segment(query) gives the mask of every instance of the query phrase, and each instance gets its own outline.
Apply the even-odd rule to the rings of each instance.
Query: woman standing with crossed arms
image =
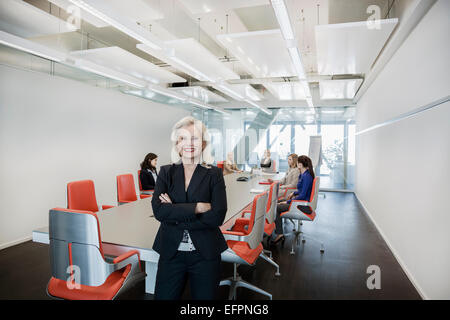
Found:
[[[161,222],[153,247],[160,255],[156,280],[155,299],[180,299],[188,278],[190,282],[190,290],[193,299],[216,299],[220,278],[221,252],[225,251],[228,247],[219,228],[223,223],[227,209],[227,204],[225,186],[222,170],[216,167],[202,164],[213,162],[210,153],[210,138],[203,123],[191,117],[186,117],[179,121],[174,127],[172,134],[173,149],[172,154],[172,160],[175,164],[161,166],[152,200],[152,206],[155,218]]]

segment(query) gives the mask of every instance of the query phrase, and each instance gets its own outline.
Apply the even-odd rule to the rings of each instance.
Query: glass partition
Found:
[[[321,189],[340,190],[353,190],[354,186],[355,151],[355,107],[316,108],[316,112],[312,112],[309,108],[288,108],[271,109],[272,115],[268,116],[259,111],[246,109],[229,109],[230,115],[225,115],[209,110],[197,110],[193,112],[193,116],[203,121],[211,133],[212,147],[216,162],[224,160],[228,152],[233,152],[236,164],[242,169],[248,170],[253,167],[257,166],[266,149],[270,149],[272,159],[276,159],[278,164],[278,171],[285,172],[288,168],[287,158],[292,152],[301,155],[309,155],[310,136],[321,135],[322,143],[320,162],[315,172],[321,176]]]

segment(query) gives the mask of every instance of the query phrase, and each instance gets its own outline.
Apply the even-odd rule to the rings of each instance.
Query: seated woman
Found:
[[[282,180],[280,180],[280,189],[283,190],[287,188],[293,188],[297,186],[298,181],[300,173],[300,172],[297,166],[298,160],[298,156],[294,153],[288,156],[288,163],[289,167],[288,170]],[[272,183],[273,181],[272,179],[268,179],[267,178],[268,182]]]
[[[227,159],[224,162],[223,174],[225,175],[230,174],[236,172],[240,173],[244,171],[240,170],[239,170],[234,162],[233,157],[234,159],[234,154],[233,152],[229,152],[227,155]]]
[[[263,158],[261,159],[261,163],[260,165],[264,173],[265,172],[273,172],[273,166],[274,164],[271,158],[271,154],[269,149],[266,149]]]
[[[283,228],[282,219],[280,216],[281,213],[289,210],[289,207],[292,200],[309,200],[311,195],[313,182],[315,177],[311,159],[303,154],[302,156],[298,157],[298,162],[297,166],[300,171],[300,174],[297,186],[297,190],[288,197],[287,201],[283,201],[277,204],[277,215],[275,221],[276,227],[275,232],[277,235],[273,243],[275,244],[280,242],[284,242],[285,238],[283,232]]]
[[[142,188],[144,190],[152,190],[155,188],[157,177],[157,172],[156,167],[158,158],[156,154],[152,153],[148,153],[145,158],[141,165],[140,179]]]

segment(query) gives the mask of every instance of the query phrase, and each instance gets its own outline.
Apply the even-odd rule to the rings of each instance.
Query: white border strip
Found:
[[[1,244],[0,245],[0,250],[5,249],[9,247],[10,247],[26,242],[32,240],[32,236],[29,236],[22,238],[9,242]]]
[[[411,117],[428,110],[438,106],[447,102],[450,100],[450,95],[445,97],[437,100],[431,103],[413,110],[409,112],[405,113],[386,121],[372,126],[363,130],[359,131],[355,133],[355,136],[386,126],[394,123]]]

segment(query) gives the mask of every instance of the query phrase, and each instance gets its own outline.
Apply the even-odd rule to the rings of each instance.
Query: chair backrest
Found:
[[[143,191],[143,190],[140,177],[141,170],[138,170],[138,176],[139,190],[142,191]]]
[[[67,207],[68,209],[89,211],[94,212],[98,212],[98,206],[96,198],[95,191],[94,182],[91,180],[83,180],[71,182],[67,184]]]
[[[58,279],[67,280],[73,275],[76,283],[92,286],[98,286],[104,283],[110,273],[112,272],[113,266],[105,262],[103,252],[99,224],[98,219],[96,214],[88,211],[55,208],[50,210],[49,215],[49,224],[50,256],[52,276]]]
[[[224,161],[218,161],[217,163],[217,167],[222,169],[223,171],[224,167]]]
[[[119,203],[124,202],[132,201],[136,201],[137,197],[134,183],[134,179],[132,174],[124,174],[122,175],[118,175],[116,179],[117,181],[117,198]]]
[[[265,222],[265,217],[267,205],[268,193],[264,192],[255,196],[253,201],[251,215],[248,229],[247,242],[250,248],[253,249],[257,248],[261,241],[263,237]]]
[[[311,208],[316,211],[318,198],[320,183],[320,177],[318,176],[316,176],[313,181],[313,182],[310,199],[309,201],[311,204]]]
[[[279,187],[280,183],[277,181],[271,184],[269,191],[269,193],[267,205],[267,212],[266,217],[267,223],[271,224],[275,221],[277,210],[277,204],[279,193]]]

